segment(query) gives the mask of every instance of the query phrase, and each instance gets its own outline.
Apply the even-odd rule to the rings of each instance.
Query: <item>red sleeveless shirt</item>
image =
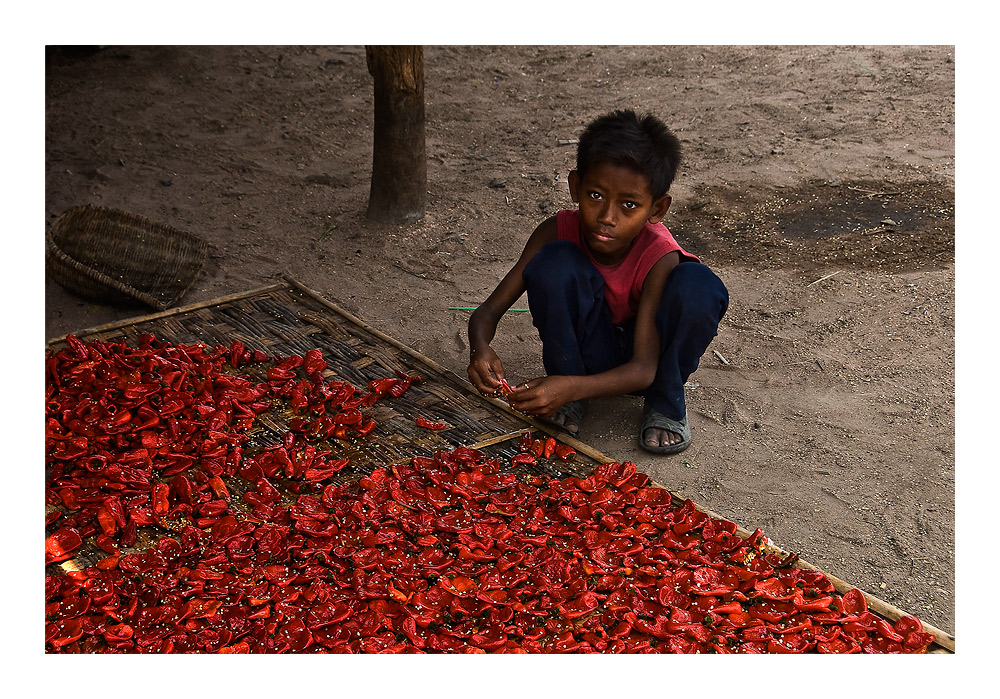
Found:
[[[581,248],[605,280],[605,295],[611,315],[612,322],[619,325],[636,316],[644,279],[650,270],[664,255],[675,251],[679,252],[682,260],[700,261],[696,257],[684,251],[662,223],[651,224],[647,222],[623,259],[614,266],[603,265],[595,261],[590,251],[581,240],[579,209],[568,209],[557,212],[557,234],[559,240],[571,241]]]

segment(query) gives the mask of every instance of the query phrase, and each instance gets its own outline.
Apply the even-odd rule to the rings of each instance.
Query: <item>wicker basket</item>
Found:
[[[190,287],[206,264],[208,245],[195,235],[150,221],[140,216],[123,211],[90,205],[68,209],[55,221],[46,236],[46,272],[52,279],[68,290],[88,298],[125,305],[141,304],[157,310],[164,310],[178,301]]]

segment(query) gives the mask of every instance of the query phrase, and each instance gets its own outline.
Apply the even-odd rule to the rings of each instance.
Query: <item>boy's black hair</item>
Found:
[[[590,123],[579,137],[576,168],[581,179],[591,167],[604,163],[628,167],[647,177],[654,201],[667,193],[679,166],[681,157],[679,140],[660,119],[652,115],[638,116],[633,110],[617,110],[596,118]]]

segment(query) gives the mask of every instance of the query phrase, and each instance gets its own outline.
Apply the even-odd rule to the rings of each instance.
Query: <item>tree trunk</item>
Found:
[[[366,51],[368,69],[374,79],[374,139],[372,175],[367,217],[378,222],[401,223],[423,218],[426,208],[426,168],[423,51],[421,46],[367,46]]]

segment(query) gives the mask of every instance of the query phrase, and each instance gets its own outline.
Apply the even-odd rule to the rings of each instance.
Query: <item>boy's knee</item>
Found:
[[[679,304],[685,313],[720,320],[728,308],[729,298],[728,291],[719,277],[706,265],[695,262],[686,262],[676,266],[672,272],[664,291],[664,306],[675,307]]]

